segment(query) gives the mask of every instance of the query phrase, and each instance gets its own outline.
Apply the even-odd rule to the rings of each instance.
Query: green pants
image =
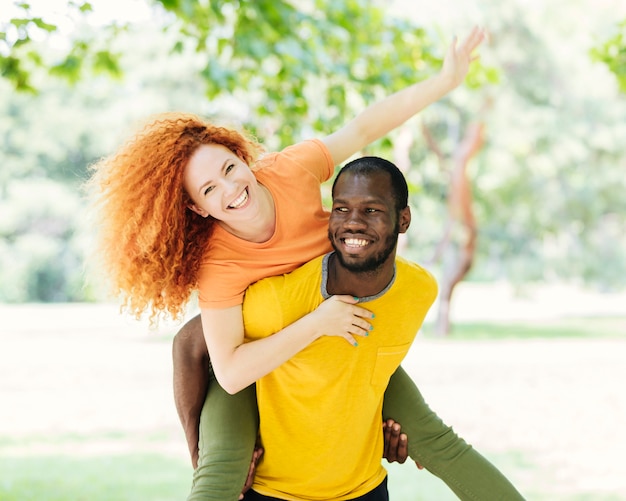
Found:
[[[401,424],[403,432],[407,434],[409,454],[412,459],[418,462],[436,476],[445,482],[448,486],[461,500],[484,501],[511,501],[524,499],[521,495],[500,471],[462,439],[433,412],[424,400],[419,390],[405,371],[400,366],[391,378],[384,396],[383,415],[385,419],[391,418]]]
[[[403,433],[407,433],[410,457],[445,482],[461,500],[474,501],[515,501],[524,499],[508,480],[487,460],[444,424],[427,405],[417,387],[400,366],[391,378],[385,393],[382,418],[392,418],[401,424]],[[254,384],[235,395],[229,395],[212,378],[201,416],[198,467],[195,471],[189,501],[236,501],[245,482],[258,430],[258,414]]]

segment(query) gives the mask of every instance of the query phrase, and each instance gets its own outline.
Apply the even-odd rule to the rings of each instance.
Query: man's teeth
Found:
[[[368,241],[363,239],[351,238],[347,238],[343,240],[347,246],[355,246],[362,247],[367,245]]]
[[[234,208],[236,209],[242,206],[248,199],[248,193],[247,189],[242,192],[242,193],[233,203],[229,205],[229,208]]]

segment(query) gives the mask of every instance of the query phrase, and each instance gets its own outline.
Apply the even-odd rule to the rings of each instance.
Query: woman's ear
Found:
[[[188,204],[187,207],[188,209],[204,218],[208,217],[208,212],[200,207],[194,204]]]

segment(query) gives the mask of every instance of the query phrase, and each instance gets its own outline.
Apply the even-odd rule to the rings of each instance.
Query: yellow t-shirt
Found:
[[[340,337],[322,337],[256,383],[260,418],[260,435],[265,452],[257,469],[253,488],[261,494],[288,500],[342,500],[355,498],[372,490],[384,479],[386,472],[381,464],[383,445],[381,426],[383,396],[390,377],[402,361],[436,296],[437,286],[432,274],[415,264],[397,257],[395,279],[380,295],[360,300],[361,305],[375,313],[374,328],[368,337],[359,338],[359,347],[354,347]],[[327,256],[322,256],[286,275],[267,278],[251,286],[246,293],[243,308],[246,337],[251,340],[266,337],[315,309],[324,299]]]

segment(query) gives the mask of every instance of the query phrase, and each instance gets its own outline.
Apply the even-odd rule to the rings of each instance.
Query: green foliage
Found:
[[[407,17],[390,18],[383,2],[334,1],[154,0],[154,17],[145,25],[90,25],[91,6],[84,2],[68,3],[67,16],[74,25],[61,34],[53,21],[34,14],[31,7],[23,3],[14,18],[0,25],[0,205],[19,204],[26,213],[26,203],[17,199],[14,183],[32,182],[39,187],[44,177],[67,186],[58,197],[79,200],[78,191],[89,163],[112,150],[142,120],[155,111],[183,110],[246,126],[272,150],[293,141],[331,131],[375,99],[433,73],[449,40],[425,30]],[[511,279],[517,282],[574,276],[605,288],[621,288],[626,268],[626,214],[623,138],[626,133],[624,100],[601,94],[607,72],[596,73],[586,54],[585,33],[579,26],[581,15],[562,0],[532,12],[515,2],[483,1],[491,43],[481,51],[485,66],[474,67],[465,85],[421,114],[449,158],[467,123],[479,119],[486,124],[487,143],[470,166],[479,228],[478,254],[471,280]],[[61,237],[43,234],[0,235],[2,270],[21,292],[5,293],[5,276],[0,277],[3,297],[58,300],[57,291],[66,290],[65,298],[77,298],[75,273],[54,263],[73,262],[82,246],[77,222]],[[410,181],[415,217],[409,236],[410,256],[426,263],[443,232],[448,178],[423,140],[419,122],[413,120]],[[394,134],[373,146],[369,153],[393,156]],[[623,36],[611,36],[601,53],[623,55]],[[80,200],[73,210],[57,215],[74,222],[84,205]],[[36,284],[49,284],[53,291],[43,294]],[[56,214],[53,202],[42,203]],[[91,291],[82,291],[84,299],[94,296]],[[73,83],[68,86],[50,73]]]
[[[109,76],[116,78],[121,75],[119,60],[120,55],[112,52],[105,48],[113,37],[123,28],[112,26],[104,33],[105,37],[101,39],[88,30],[72,39],[70,48],[66,53],[54,56],[49,60],[43,58],[41,44],[37,40],[49,40],[60,32],[59,26],[49,23],[42,18],[31,14],[31,6],[25,2],[14,2],[14,7],[21,12],[21,16],[12,18],[7,21],[0,21],[0,75],[11,83],[16,91],[35,93],[38,87],[33,83],[33,75],[42,70],[73,83],[91,73],[105,73]],[[76,16],[81,20],[93,10],[90,3],[69,1],[67,7],[69,17]]]
[[[250,115],[246,125],[262,137],[267,135],[264,130],[272,130],[273,148],[289,144],[311,129],[322,131],[334,130],[355,107],[423,78],[440,67],[443,45],[435,49],[424,29],[409,21],[387,16],[384,2],[359,2],[352,0],[297,2],[286,0],[209,0],[203,3],[192,0],[152,0],[169,15],[163,29],[177,34],[169,50],[180,53],[190,48],[198,53],[206,63],[199,71],[206,83],[206,96],[213,101],[228,96],[249,104]],[[4,76],[19,90],[36,90],[31,77],[40,68],[75,83],[91,74],[105,73],[114,77],[121,76],[120,54],[111,49],[113,40],[129,25],[113,23],[98,30],[98,37],[81,27],[91,10],[91,4],[69,2],[68,15],[76,20],[70,48],[51,59],[42,57],[42,49],[33,42],[33,32],[45,31],[54,36],[59,28],[32,15],[28,4],[22,4],[23,16],[0,26],[0,34],[5,46],[0,61]],[[468,80],[469,86],[478,86],[497,78],[495,72],[477,67]]]
[[[247,124],[250,128],[259,127],[259,121],[269,123],[280,143],[274,146],[284,146],[300,136],[304,124],[312,124],[314,129],[322,131],[335,130],[358,104],[369,102],[383,91],[388,93],[430,74],[440,63],[424,30],[406,21],[384,16],[384,4],[348,0],[304,2],[241,0],[237,2],[176,0],[158,0],[163,7],[177,16],[180,33],[207,61],[202,73],[207,83],[207,97],[213,99],[230,94],[239,96],[244,92],[256,115]]]
[[[45,179],[39,180],[31,179],[20,182],[13,182],[0,200],[0,269],[0,302],[27,302],[83,301],[91,299],[89,291],[84,289],[82,271],[83,247],[78,230],[77,214],[81,212],[79,197],[64,186]]]
[[[553,23],[553,12],[547,7],[540,13],[493,0],[486,9],[491,42],[484,55],[490,65],[498,68],[501,86],[488,86],[470,96],[461,89],[452,95],[458,110],[444,107],[441,101],[422,114],[449,159],[455,143],[468,121],[477,120],[484,122],[487,141],[483,149],[469,167],[479,231],[476,265],[469,276],[470,280],[508,280],[518,283],[540,280],[568,280],[573,277],[602,289],[621,289],[626,271],[626,199],[622,194],[626,188],[623,166],[626,158],[622,138],[626,136],[626,102],[603,90],[611,86],[606,74],[586,57],[586,33],[580,30],[581,12],[566,10],[565,3],[550,5],[559,15],[559,23]],[[417,213],[430,215],[419,219],[418,238],[411,235],[415,259],[427,261],[442,234],[448,178],[421,143],[412,152],[412,164],[420,167],[410,174],[413,183],[425,188],[413,200]],[[552,28],[548,37],[544,28],[551,23]],[[568,34],[567,45],[559,29]]]
[[[616,25],[615,33],[610,37],[606,39],[596,47],[592,48],[590,52],[592,58],[597,61],[604,63],[616,77],[621,92],[626,94],[626,18]]]

